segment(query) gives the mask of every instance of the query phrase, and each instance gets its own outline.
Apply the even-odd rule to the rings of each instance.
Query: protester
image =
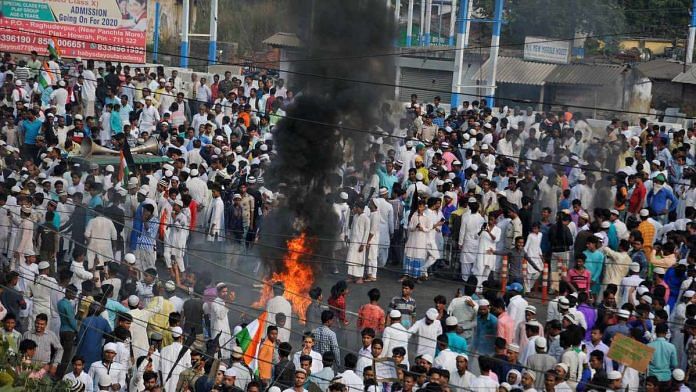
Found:
[[[447,113],[439,98],[430,104],[414,95],[405,110],[386,105],[380,115],[361,138],[340,134],[334,169],[293,179],[292,164],[305,160],[320,170],[335,163],[313,158],[327,134],[301,141],[285,131],[286,116],[304,120],[290,89],[294,84],[263,72],[239,79],[226,72],[223,80],[193,73],[185,83],[175,70],[77,60],[72,64],[51,57],[57,71],[51,87],[38,80],[43,65],[36,53],[27,64],[10,54],[2,57],[0,116],[0,236],[2,341],[26,364],[34,363],[28,377],[82,384],[85,390],[202,390],[323,392],[513,390],[636,390],[641,385],[679,391],[693,386],[696,379],[696,208],[696,135],[693,128],[671,128],[652,118],[640,119],[636,127],[618,120],[593,126],[579,113],[490,108],[485,101],[464,102]],[[645,375],[608,355],[621,336],[654,349]],[[436,300],[435,308],[418,311],[415,296]],[[329,295],[321,295],[327,272],[338,275]],[[96,156],[118,153],[118,164],[100,165]],[[310,182],[325,181],[316,193],[298,191]],[[281,217],[289,217],[292,234],[281,232]],[[302,249],[292,247],[300,232],[307,236]],[[299,150],[283,151],[283,139],[291,140]],[[303,208],[313,213],[299,218],[292,215]],[[335,119],[350,128],[354,119]],[[231,271],[235,282],[224,281]]]

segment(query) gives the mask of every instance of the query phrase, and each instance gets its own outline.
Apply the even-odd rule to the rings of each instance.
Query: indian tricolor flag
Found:
[[[267,313],[264,311],[258,318],[249,324],[235,335],[237,341],[244,354],[244,362],[249,366],[252,371],[256,372],[258,368],[258,363],[257,356],[261,342],[265,334]]]
[[[48,43],[47,48],[49,55],[53,56],[57,59],[60,59],[62,55],[62,52],[58,44],[58,41],[56,37],[51,37],[51,39]]]
[[[119,167],[118,176],[117,180],[123,182],[123,188],[127,189],[129,177],[129,170],[125,154],[123,150],[120,151]]]
[[[50,68],[47,62],[44,62],[41,68],[39,78],[39,83],[41,87],[45,89],[56,84],[58,79],[58,75],[55,75],[53,71]]]
[[[117,180],[123,182],[123,187],[127,190],[130,174],[130,169],[135,167],[135,163],[132,155],[130,149],[127,139],[125,136],[122,140],[123,142],[122,146],[120,150],[119,158],[119,168]]]

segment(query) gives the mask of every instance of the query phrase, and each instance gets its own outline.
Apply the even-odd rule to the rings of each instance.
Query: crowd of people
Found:
[[[4,54],[0,68],[0,169],[0,257],[2,261],[0,332],[9,364],[30,379],[50,379],[69,390],[306,392],[412,391],[687,391],[696,381],[696,130],[669,129],[643,117],[636,125],[616,119],[601,129],[592,128],[580,113],[489,108],[482,99],[447,110],[438,97],[427,104],[414,95],[406,106],[384,105],[382,121],[367,139],[365,151],[352,151],[339,169],[340,185],[326,192],[326,210],[336,214],[332,250],[328,271],[341,278],[324,301],[321,287],[310,289],[311,303],[303,316],[294,313],[282,282],[277,282],[266,306],[269,324],[252,359],[240,337],[249,320],[239,319],[233,291],[207,268],[196,268],[188,249],[194,243],[221,254],[231,247],[245,252],[263,237],[264,221],[275,208],[292,208],[281,184],[271,190],[264,182],[275,154],[273,135],[295,98],[283,81],[264,74],[238,79],[228,72],[209,83],[194,73],[184,82],[175,71],[67,60],[51,57],[44,63],[35,52],[28,58]],[[369,301],[356,310],[346,307],[347,287],[391,279],[397,270],[402,290],[383,308],[377,286],[368,292]],[[117,153],[148,151],[160,163],[100,165],[81,155],[86,140]],[[646,372],[611,359],[608,352],[618,334],[654,351]],[[454,298],[436,295],[433,307],[416,312],[415,289],[461,286]],[[357,312],[360,347],[345,339],[350,312]],[[541,292],[548,290],[552,298],[542,309]]]

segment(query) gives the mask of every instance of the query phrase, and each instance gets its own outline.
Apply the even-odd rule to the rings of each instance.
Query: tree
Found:
[[[562,39],[572,39],[576,33],[584,33],[594,36],[616,35],[624,32],[625,19],[622,5],[616,0],[575,0],[560,2],[553,0],[506,0],[505,5],[504,16],[506,24],[503,28],[503,42],[513,44],[523,44],[526,36],[537,36]],[[474,9],[481,8],[486,18],[493,18],[495,0],[479,0],[474,2]]]
[[[684,38],[688,30],[688,26],[690,22],[690,14],[691,0],[622,0],[622,5],[625,11],[626,24],[631,31],[631,35],[638,36],[638,35],[655,38],[666,38],[670,39],[679,38]]]

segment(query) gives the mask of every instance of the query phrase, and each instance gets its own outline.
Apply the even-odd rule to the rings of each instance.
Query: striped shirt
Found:
[[[143,224],[142,231],[138,237],[137,244],[137,249],[148,250],[152,250],[155,246],[159,226],[159,222],[153,217],[148,221]]]
[[[51,331],[47,330],[42,334],[38,334],[32,331],[28,331],[23,334],[23,338],[32,340],[38,345],[33,359],[35,363],[46,364],[55,364],[59,363],[63,355],[63,348],[57,336]],[[55,351],[53,357],[51,355],[51,351]]]

